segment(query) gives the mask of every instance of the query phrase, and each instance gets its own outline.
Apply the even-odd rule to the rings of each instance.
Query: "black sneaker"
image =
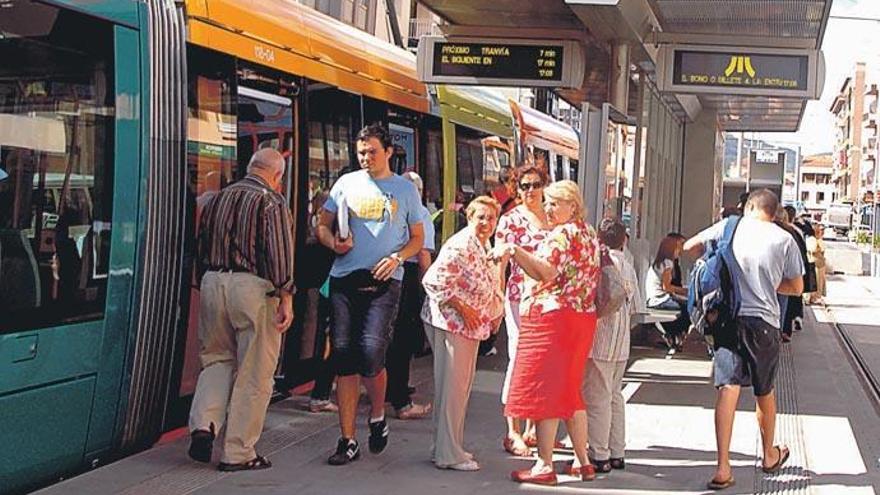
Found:
[[[328,464],[337,466],[341,465],[345,465],[359,458],[360,454],[359,445],[357,441],[353,439],[340,438],[338,441],[335,453],[328,458]]]
[[[379,454],[384,451],[388,442],[389,430],[386,419],[375,422],[369,422],[370,435],[368,443],[370,452],[374,454]]]
[[[213,431],[205,430],[196,430],[191,433],[191,441],[188,453],[189,457],[198,462],[207,463],[211,462],[213,444],[215,437]]]

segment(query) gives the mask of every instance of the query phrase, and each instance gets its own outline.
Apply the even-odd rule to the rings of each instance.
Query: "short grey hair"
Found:
[[[259,170],[276,173],[280,172],[283,173],[286,165],[285,160],[282,154],[273,148],[264,148],[255,152],[252,156],[248,164],[247,171],[249,173]]]
[[[421,196],[423,193],[424,187],[422,178],[414,171],[409,171],[405,173],[404,172],[403,177],[413,183]]]

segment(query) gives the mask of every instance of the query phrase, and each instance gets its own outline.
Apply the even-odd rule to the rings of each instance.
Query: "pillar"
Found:
[[[721,164],[715,159],[716,147],[716,114],[705,108],[693,122],[686,125],[685,130],[684,155],[682,188],[681,231],[686,236],[691,236],[712,224],[715,213],[715,181]]]

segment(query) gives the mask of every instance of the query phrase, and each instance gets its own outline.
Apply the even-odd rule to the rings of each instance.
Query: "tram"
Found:
[[[287,335],[277,373],[280,381],[291,386],[311,379],[312,360],[322,352],[324,343],[316,341],[317,292],[332,264],[332,254],[316,241],[316,215],[333,182],[355,164],[353,137],[364,124],[379,121],[389,126],[395,139],[396,171],[415,170],[425,179],[425,203],[440,215],[444,239],[457,228],[456,207],[478,193],[502,194],[517,153],[546,150],[551,163],[559,153],[556,122],[532,115],[516,125],[510,102],[499,92],[479,88],[427,86],[417,80],[414,55],[293,1],[223,0],[92,0],[3,0],[0,18],[0,191],[0,426],[0,492],[17,492],[151,446],[165,432],[184,425],[198,373],[198,289],[194,278],[195,232],[201,205],[207,197],[243,176],[250,154],[265,146],[277,147],[289,162],[284,191],[295,217],[296,257],[296,319]],[[559,161],[571,178],[576,152]]]

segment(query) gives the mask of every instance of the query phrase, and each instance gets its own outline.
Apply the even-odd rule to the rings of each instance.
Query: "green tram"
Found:
[[[323,353],[323,342],[316,338],[317,293],[333,258],[314,238],[314,217],[333,181],[354,163],[353,137],[363,124],[378,121],[387,124],[395,135],[397,171],[416,169],[425,180],[425,201],[438,215],[443,239],[455,231],[459,207],[475,194],[511,195],[506,179],[518,156],[544,156],[553,173],[562,164],[576,171],[577,141],[574,131],[524,108],[518,111],[501,92],[461,87],[427,88],[416,79],[414,55],[294,2],[241,0],[0,0],[0,241],[0,493],[18,493],[151,446],[164,433],[184,425],[198,371],[198,292],[193,273],[195,226],[203,197],[242,177],[250,154],[264,146],[276,147],[289,159],[286,193],[296,220],[296,320],[287,335],[278,371],[279,382],[289,387],[312,379],[313,359]]]

